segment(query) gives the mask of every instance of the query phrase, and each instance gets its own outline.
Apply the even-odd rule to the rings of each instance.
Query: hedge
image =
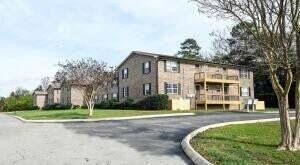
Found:
[[[69,105],[57,104],[58,103],[54,104],[47,105],[41,109],[46,110],[67,110],[72,108],[73,107],[77,107],[75,106]]]
[[[134,100],[130,98],[126,99],[124,102],[120,103],[117,102],[117,100],[114,100],[104,101],[99,104],[97,104],[95,105],[95,109],[122,109],[126,110],[127,109],[146,110],[166,110],[168,107],[168,96],[166,95],[152,95],[154,96],[150,96],[140,101],[136,102],[134,102]]]

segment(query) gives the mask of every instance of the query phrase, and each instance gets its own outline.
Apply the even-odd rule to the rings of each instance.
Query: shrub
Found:
[[[41,109],[37,106],[34,106],[33,105],[32,110],[38,110]]]
[[[125,102],[119,103],[118,104],[117,100],[113,100],[103,101],[99,104],[95,104],[94,108],[97,109],[124,109],[124,110],[128,109],[147,110],[164,110],[168,109],[168,99],[169,99],[167,95],[152,95],[154,96],[150,96],[140,101],[135,103],[133,99],[129,98],[124,101]],[[88,108],[86,106],[85,106],[80,107],[84,109]]]
[[[103,101],[99,104],[95,104],[95,107],[93,108],[98,109],[117,109],[118,107],[118,101],[114,99],[111,100]]]
[[[41,109],[46,110],[65,110],[73,108],[72,107],[72,105],[66,105],[60,104],[54,103],[56,104],[47,105]]]
[[[83,105],[82,104],[81,109],[87,109],[88,108],[87,105]],[[95,105],[96,105],[96,104],[95,103]]]
[[[17,96],[11,96],[7,98],[4,100],[3,111],[16,111],[31,110],[38,109],[34,106],[33,105],[33,97],[29,94],[27,95],[21,96],[15,97]]]
[[[80,109],[82,107],[79,105],[73,105],[72,104],[71,109]]]
[[[140,109],[149,110],[166,110],[168,107],[168,99],[169,99],[167,95],[153,95],[155,96],[150,96],[142,100],[137,103],[136,104],[136,108]]]
[[[120,109],[135,109],[136,108],[136,104],[135,104],[133,99],[129,98],[127,99],[123,102],[118,104],[117,107]]]

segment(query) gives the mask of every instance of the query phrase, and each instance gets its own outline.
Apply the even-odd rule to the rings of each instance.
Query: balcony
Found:
[[[240,97],[236,95],[209,95],[201,94],[197,96],[197,104],[240,104]]]
[[[202,73],[196,73],[194,76],[195,81],[196,83],[205,82],[223,83],[233,84],[237,84],[240,83],[239,79],[239,75],[233,75],[218,73],[200,72]]]

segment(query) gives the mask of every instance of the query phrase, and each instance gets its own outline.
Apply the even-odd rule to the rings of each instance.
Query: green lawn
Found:
[[[279,122],[270,122],[268,123],[248,124],[240,125],[236,125],[228,126],[220,128],[212,129],[200,134],[192,139],[191,143],[195,150],[205,157],[207,159],[214,164],[262,164],[260,165],[269,164],[300,164],[300,151],[296,152],[281,151],[277,151],[277,146],[280,141]]]
[[[55,119],[99,119],[104,118],[119,117],[140,116],[145,115],[166,114],[183,113],[187,113],[196,112],[194,111],[166,111],[168,110],[162,111],[150,111],[130,110],[96,110],[94,111],[94,115],[91,117],[88,116],[88,110],[46,110],[42,111],[36,110],[32,110],[34,111],[23,111],[11,112],[8,114],[15,115],[21,117],[25,119],[34,120]]]
[[[279,111],[279,109],[277,108],[266,108],[265,110],[266,112],[270,112]]]

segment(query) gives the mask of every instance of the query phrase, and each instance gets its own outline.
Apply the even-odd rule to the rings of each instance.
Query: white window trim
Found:
[[[125,87],[123,87],[122,92],[122,94],[124,98],[128,98],[129,96],[129,90],[128,92],[129,88]]]
[[[143,65],[144,69],[143,67],[144,74],[149,74],[151,71],[151,63],[149,60],[147,63],[146,61]]]
[[[250,96],[250,92],[248,87],[242,87],[241,90],[241,96],[244,97],[249,97]]]
[[[246,69],[242,69],[240,70],[241,74],[240,72],[240,78],[245,79],[249,78],[248,77],[248,71]]]
[[[118,95],[117,93],[113,93],[112,96],[113,99],[115,99],[119,96]]]
[[[145,96],[147,96],[151,95],[151,83],[148,83],[144,84],[144,91],[143,91]],[[148,85],[148,90],[147,88]]]
[[[170,61],[166,61],[166,71],[171,72],[179,72],[179,66],[180,64],[176,61],[172,61],[168,60]]]
[[[166,86],[167,90],[166,88],[167,94],[178,94],[179,92],[179,85],[176,83],[167,83]]]
[[[123,79],[127,79],[128,77],[128,68],[124,68],[126,69],[123,69],[122,73],[122,77]]]

